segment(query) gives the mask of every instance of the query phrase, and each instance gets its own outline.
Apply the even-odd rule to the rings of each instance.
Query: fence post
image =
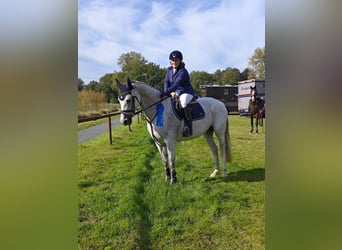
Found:
[[[108,118],[109,132],[109,137],[110,145],[112,145],[112,136],[111,121],[111,117],[109,114]]]

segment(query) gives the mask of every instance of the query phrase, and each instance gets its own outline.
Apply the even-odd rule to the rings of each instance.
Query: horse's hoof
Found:
[[[170,184],[172,185],[177,183],[177,179],[175,178],[173,179],[171,179]]]
[[[227,173],[223,172],[225,173],[222,173],[222,178],[226,178],[227,177]]]
[[[168,183],[169,182],[171,178],[170,170],[171,169],[167,168],[165,170],[165,179]]]
[[[214,178],[219,171],[220,170],[215,169],[214,172],[209,176],[212,178]]]

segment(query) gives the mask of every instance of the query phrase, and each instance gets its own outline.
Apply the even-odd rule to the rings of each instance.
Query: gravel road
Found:
[[[107,122],[93,126],[83,130],[78,131],[78,144],[85,142],[95,137],[104,133],[108,133],[109,128],[108,127],[108,120]],[[112,118],[111,123],[112,129],[120,124],[119,119],[121,118],[117,117],[119,118],[113,119]]]

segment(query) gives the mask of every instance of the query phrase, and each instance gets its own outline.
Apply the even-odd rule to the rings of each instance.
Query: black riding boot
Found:
[[[183,107],[184,121],[184,126],[183,135],[184,137],[191,136],[192,134],[192,120],[191,109],[189,105],[187,105],[184,109]]]

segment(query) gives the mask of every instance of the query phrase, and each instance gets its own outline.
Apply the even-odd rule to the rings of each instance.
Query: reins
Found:
[[[135,111],[135,107],[134,100],[137,100],[141,108],[142,104],[141,102],[136,95],[132,95],[131,91],[129,91],[124,94],[125,95],[130,94],[134,97],[132,105],[132,108],[129,110],[121,110],[121,113],[126,113],[131,112],[135,115],[139,114],[152,107],[160,103],[169,98],[171,97],[169,96],[163,97],[163,98],[147,107],[139,110],[137,111]],[[153,121],[155,117],[151,120]]]
[[[142,112],[143,112],[148,109],[160,103],[169,98],[169,96],[168,96],[166,97],[165,97],[154,103],[147,107],[134,112],[134,115],[136,115]],[[141,108],[141,103],[139,99],[135,96],[134,96],[137,100]],[[152,120],[153,121],[156,116],[156,114]]]

